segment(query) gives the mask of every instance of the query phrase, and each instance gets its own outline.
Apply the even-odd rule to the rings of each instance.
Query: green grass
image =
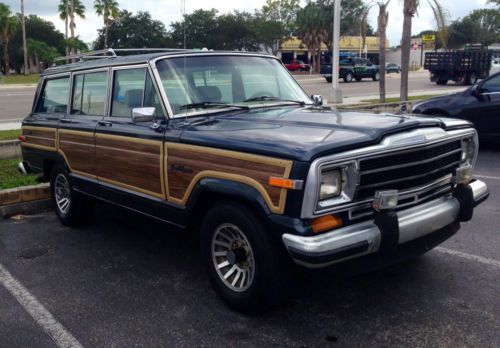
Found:
[[[5,84],[5,85],[22,84],[35,84],[38,82],[39,78],[39,74],[31,74],[26,76],[21,74],[15,74],[17,75],[12,75],[0,77],[0,85]]]
[[[0,190],[4,189],[13,188],[21,186],[33,185],[38,184],[37,177],[36,175],[23,175],[17,171],[17,165],[20,161],[20,159],[13,159],[11,160],[0,160]]]
[[[427,99],[443,95],[445,94],[438,94],[436,95],[427,95],[413,96],[409,96],[409,101],[418,101]],[[386,103],[395,103],[400,102],[400,98],[399,97],[395,97],[393,98],[386,98]],[[370,99],[366,100],[362,100],[361,102],[366,103],[380,103],[380,99]]]
[[[12,130],[0,131],[0,141],[7,140],[16,140],[21,135],[21,131],[20,129],[18,130]]]

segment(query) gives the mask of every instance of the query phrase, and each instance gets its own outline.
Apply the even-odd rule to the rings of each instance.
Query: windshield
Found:
[[[264,103],[312,103],[309,98],[287,71],[276,59],[262,57],[230,55],[212,56],[193,56],[164,59],[158,62],[157,66],[161,81],[174,115],[181,115],[207,109],[217,109],[229,107],[250,107],[260,105]]]

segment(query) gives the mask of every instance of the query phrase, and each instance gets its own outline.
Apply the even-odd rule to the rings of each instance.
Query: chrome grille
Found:
[[[360,160],[360,181],[355,196],[355,200],[360,200],[372,198],[377,190],[386,190],[391,189],[403,191],[422,186],[446,176],[454,173],[455,169],[459,166],[461,159],[461,151],[462,145],[460,139],[455,141],[423,147],[414,150],[406,151],[403,153],[389,154],[378,157],[365,159]]]

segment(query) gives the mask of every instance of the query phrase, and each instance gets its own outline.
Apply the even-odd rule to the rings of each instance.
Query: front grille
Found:
[[[455,169],[459,166],[461,159],[461,149],[462,147],[460,139],[452,142],[437,144],[395,154],[388,154],[380,157],[365,159],[360,161],[360,180],[358,188],[356,192],[355,199],[360,200],[374,197],[375,191],[384,190],[394,190],[403,191],[424,186],[443,177],[454,173]]]

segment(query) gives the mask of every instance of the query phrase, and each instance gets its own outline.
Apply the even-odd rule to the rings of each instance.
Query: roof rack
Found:
[[[80,53],[72,55],[64,56],[54,58],[52,66],[54,66],[60,61],[72,61],[77,60],[82,61],[85,59],[104,59],[111,58],[120,56],[116,53],[119,52],[157,52],[186,51],[190,51],[190,49],[164,48],[129,48],[117,49],[110,48],[106,49]]]

